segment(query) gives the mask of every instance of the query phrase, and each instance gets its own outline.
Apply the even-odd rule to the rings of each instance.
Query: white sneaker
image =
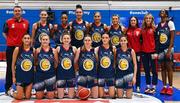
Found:
[[[11,88],[7,91],[7,95],[13,97],[13,93],[16,91],[12,88]]]
[[[140,87],[137,87],[136,90],[136,92],[140,93]]]

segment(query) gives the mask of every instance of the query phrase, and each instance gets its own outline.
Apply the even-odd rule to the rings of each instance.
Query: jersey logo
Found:
[[[42,59],[40,62],[40,68],[44,71],[48,71],[50,69],[51,65],[49,60],[47,59]]]
[[[91,71],[92,70],[94,66],[94,62],[90,59],[85,59],[83,63],[83,68],[87,71]]]
[[[30,70],[32,67],[32,62],[28,59],[24,59],[21,63],[21,67],[23,71],[30,71]]]
[[[97,43],[101,41],[101,34],[97,32],[95,32],[94,34],[93,32],[92,39],[93,41]]]
[[[120,59],[118,65],[119,69],[125,71],[123,70],[127,70],[129,66],[129,64],[127,60],[125,59]]]
[[[159,39],[161,44],[165,44],[166,43],[168,39],[166,34],[162,33],[160,35],[160,39]]]
[[[110,66],[111,62],[110,58],[106,56],[105,56],[101,58],[100,63],[101,67],[106,68],[108,68]]]
[[[75,38],[78,40],[82,40],[84,37],[84,32],[82,30],[78,29],[79,30],[76,30],[75,34]]]
[[[113,35],[115,36],[112,36],[111,41],[112,44],[116,46],[119,44],[119,40],[120,41],[118,36],[117,35]]]
[[[63,58],[61,62],[61,67],[62,65],[63,69],[68,70],[72,67],[72,63],[70,59],[68,58]]]

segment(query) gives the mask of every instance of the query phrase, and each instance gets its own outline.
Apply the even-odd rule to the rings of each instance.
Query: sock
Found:
[[[156,89],[156,85],[153,85],[152,88]]]
[[[165,85],[162,87],[167,88],[167,86]]]

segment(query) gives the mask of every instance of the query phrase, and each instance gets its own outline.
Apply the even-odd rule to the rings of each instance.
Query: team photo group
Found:
[[[173,95],[173,58],[175,27],[173,22],[169,18],[168,10],[163,9],[159,11],[159,16],[161,20],[158,24],[154,24],[154,16],[150,13],[145,14],[141,28],[137,17],[133,16],[129,18],[129,23],[128,27],[124,27],[121,23],[119,15],[115,14],[111,17],[112,21],[111,25],[109,26],[101,22],[101,12],[95,12],[93,16],[95,22],[89,23],[83,19],[83,7],[80,5],[76,5],[75,13],[76,17],[73,21],[69,22],[68,17],[68,11],[63,11],[59,18],[62,22],[55,24],[51,24],[48,20],[48,12],[42,9],[39,15],[40,20],[31,25],[30,26],[29,21],[22,17],[22,10],[21,6],[14,6],[13,11],[14,16],[5,22],[3,28],[3,35],[6,40],[6,55],[7,65],[5,85],[6,96],[7,95],[19,100],[24,99],[30,99],[32,95],[32,90],[35,90],[35,98],[40,99],[46,98],[48,99],[77,98],[81,99],[94,98],[109,98],[113,99],[118,98],[126,98],[131,99],[133,92],[138,92],[142,91],[141,83],[141,64],[145,73],[146,87],[143,93],[150,94],[155,94],[158,81],[158,76],[157,63],[161,66],[160,70],[163,84],[160,93],[167,95]],[[17,87],[15,92],[12,87],[13,84]],[[30,31],[30,27],[32,27],[32,31]]]

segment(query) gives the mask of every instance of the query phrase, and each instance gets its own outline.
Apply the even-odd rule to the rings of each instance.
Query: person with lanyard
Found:
[[[64,89],[68,88],[68,98],[74,98],[75,96],[75,74],[74,63],[74,59],[76,51],[76,47],[72,46],[71,47],[70,41],[71,43],[71,38],[70,34],[66,31],[67,32],[63,32],[62,37],[62,45],[61,45],[56,48],[58,52],[59,63],[57,71],[57,88],[58,98],[64,98]]]
[[[110,34],[111,42],[112,45],[115,46],[119,46],[119,37],[124,34],[125,34],[126,29],[125,28],[124,26],[120,25],[119,20],[120,22],[120,17],[117,15],[113,15],[112,18],[112,24],[109,28],[108,31],[110,32],[107,34]]]
[[[68,16],[67,11],[63,11],[61,14],[60,20],[61,18],[61,24],[54,24],[53,31],[53,33],[52,31],[54,42],[55,40],[56,47],[60,45],[61,43],[62,45],[62,40],[61,40],[63,32],[66,31],[70,32],[70,27],[68,23]]]
[[[40,41],[41,39],[41,45],[40,47],[36,49],[35,58],[36,67],[35,71],[34,84],[34,88],[36,91],[36,97],[37,99],[41,99],[44,98],[45,94],[45,90],[47,91],[46,96],[47,99],[52,99],[54,98],[54,94],[56,79],[56,72],[55,72],[58,65],[58,54],[56,50],[56,49],[50,47],[50,39],[48,35],[44,33],[41,36]]]
[[[96,55],[98,59],[98,63],[97,72],[98,76],[99,96],[101,98],[105,98],[105,95],[104,90],[106,85],[108,87],[109,97],[111,98],[115,98],[115,89],[114,85],[115,79],[115,61],[114,63],[115,55],[115,50],[116,48],[114,46],[110,45],[110,38],[109,34],[105,33],[103,34],[102,35],[102,45],[95,48]]]
[[[101,22],[101,13],[99,12],[95,12],[94,15],[94,22],[90,24],[89,31],[89,32],[92,37],[92,42],[93,40],[92,44],[92,48],[93,47],[101,46],[102,44],[102,39],[101,41],[102,37],[102,33],[103,35],[106,31],[107,33],[108,28],[107,25]]]
[[[33,24],[32,31],[32,42],[33,40],[32,45],[34,48],[39,48],[41,45],[41,41],[40,38],[41,40],[41,35],[45,33],[46,34],[50,37],[52,37],[52,36],[51,32],[53,27],[52,24],[48,23],[47,18],[48,18],[48,14],[46,10],[42,10],[40,13],[40,20],[37,22]]]
[[[77,50],[74,62],[76,65],[76,70],[78,70],[79,74],[79,76],[77,80],[78,87],[78,91],[79,91],[83,88],[89,88],[91,91],[91,97],[96,98],[98,98],[98,94],[97,77],[97,59],[95,54],[95,50],[92,48],[91,43],[92,45],[92,40],[90,35],[86,35],[84,38],[84,45]]]
[[[146,84],[146,86],[145,93],[150,94],[154,94],[156,91],[156,87],[158,80],[158,76],[156,68],[156,57],[157,59],[155,40],[155,31],[154,16],[153,18],[152,14],[148,13],[144,16],[143,24],[142,25],[142,29],[141,33],[142,37],[142,61],[145,72]],[[150,69],[152,73],[152,78],[151,80]],[[151,86],[152,83],[152,88]]]
[[[16,99],[20,100],[25,98],[26,99],[30,99],[31,97],[31,92],[33,84],[34,70],[34,58],[35,48],[34,50],[31,46],[31,36],[29,34],[25,34],[22,39],[22,46],[18,47],[16,47],[13,53],[12,66],[12,78],[13,82],[16,86],[16,92],[15,92],[11,95]]]
[[[23,11],[21,7],[22,6],[14,6],[13,11],[14,17],[11,18],[6,21],[3,28],[3,36],[5,37],[7,46],[6,51],[6,58],[7,64],[6,62],[7,66],[6,71],[5,88],[5,91],[6,95],[10,95],[10,91],[14,91],[13,90],[11,87],[13,83],[12,80],[12,69],[11,67],[12,63],[12,59],[13,53],[15,48],[21,46],[22,42],[22,37],[23,39],[24,34],[29,33],[29,24],[28,20],[27,20],[22,17],[22,13]]]
[[[136,84],[136,92],[140,92],[141,80],[141,28],[139,26],[138,18],[134,16],[132,16],[129,20],[129,27],[127,29],[126,33],[128,41],[128,47],[134,49],[135,53],[136,51],[137,68]]]
[[[83,14],[83,10],[81,5],[76,5],[76,12],[75,10],[76,15],[76,19],[69,23],[69,24],[71,28],[71,37],[72,39],[71,44],[77,48],[81,47],[83,44],[83,40],[85,36],[88,32],[89,24],[88,22],[83,20],[82,18]]]
[[[120,48],[119,46],[116,50],[116,60],[115,58],[116,65],[116,69],[115,67],[116,71],[115,76],[116,82],[115,80],[115,85],[117,89],[117,97],[119,98],[123,98],[124,92],[125,89],[126,91],[126,98],[130,99],[132,98],[133,86],[134,84],[135,86],[136,81],[137,65],[136,59],[136,55],[134,50],[130,48],[128,48],[128,41],[126,36],[124,35],[123,34],[120,38]]]
[[[175,29],[174,22],[168,19],[168,11],[164,9],[162,9],[159,14],[160,18],[161,16],[161,21],[158,25],[156,29],[156,33],[158,49],[158,53],[159,61],[161,65],[161,72],[163,84],[163,87],[160,93],[163,94],[173,95],[173,63],[173,53],[174,39],[175,33],[174,35]],[[168,77],[169,84],[169,88],[167,88],[167,84],[166,79]]]

